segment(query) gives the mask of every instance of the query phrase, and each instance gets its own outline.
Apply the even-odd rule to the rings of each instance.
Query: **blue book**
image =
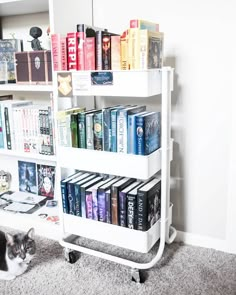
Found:
[[[78,182],[83,179],[89,176],[91,174],[87,173],[83,173],[72,179],[67,182],[67,195],[69,206],[69,214],[74,215],[75,215],[76,211],[75,191],[75,183]]]
[[[136,117],[137,115],[141,115],[147,113],[146,111],[144,112],[139,113],[135,114],[132,114],[128,115],[128,125],[127,138],[128,136],[127,143],[127,153],[132,154],[136,154],[136,125],[135,127]]]
[[[138,113],[146,110],[146,106],[133,106],[118,110],[117,117],[117,152],[120,153],[127,153],[127,144],[128,120],[128,115]]]
[[[75,215],[78,216],[82,216],[82,212],[81,199],[81,185],[82,185],[87,182],[91,180],[97,176],[95,174],[89,175],[89,176],[79,181],[74,184],[75,192]]]
[[[139,155],[148,155],[159,148],[160,148],[160,133],[161,129],[160,124],[160,112],[150,112],[139,116],[138,114],[135,118],[136,132],[136,154]]]
[[[94,113],[93,121],[94,131],[94,150],[103,150],[103,127],[102,129],[103,123],[103,116],[102,111],[97,111],[99,112]]]
[[[0,148],[3,149],[4,147],[4,127],[3,125],[4,121],[2,117],[1,108],[1,103],[0,105]]]
[[[77,172],[73,174],[66,178],[61,180],[60,184],[61,190],[61,196],[62,200],[63,212],[68,214],[69,212],[69,203],[68,198],[67,183],[68,181],[82,174],[82,172]]]

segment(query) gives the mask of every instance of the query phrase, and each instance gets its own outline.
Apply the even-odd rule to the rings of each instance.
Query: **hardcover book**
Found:
[[[127,31],[124,31],[120,38],[120,46],[121,62],[121,69],[123,70],[127,70],[129,69],[128,64],[128,42],[129,38],[128,33],[129,35],[129,30],[125,30]]]
[[[120,223],[119,224],[120,226],[127,227],[127,195],[129,192],[130,191],[136,187],[140,184],[140,181],[136,181],[132,183],[119,192],[119,219]]]
[[[83,200],[83,204],[82,204],[81,193],[81,185],[82,185],[88,182],[96,177],[96,175],[94,174],[90,174],[87,177],[77,182],[76,181],[74,185],[75,193],[75,215],[78,216],[82,216],[82,205],[84,206],[85,206],[85,199]],[[83,208],[83,212],[85,212],[85,207]]]
[[[137,200],[137,229],[142,231],[146,231],[157,221],[158,217],[158,208],[159,200],[161,192],[161,179],[159,178],[154,178],[149,182],[145,185],[138,189]]]
[[[85,40],[85,70],[95,70],[96,67],[95,62],[95,37],[87,37]]]
[[[110,189],[112,185],[121,179],[122,179],[121,177],[117,177],[99,187],[97,192],[98,206],[98,220],[104,222],[110,222],[109,221],[109,220],[107,221],[106,216],[106,199],[105,192],[109,189]]]
[[[102,151],[103,149],[103,131],[102,126],[103,124],[102,111],[99,111],[94,113],[94,119],[93,117],[94,123],[93,121],[94,127],[94,149]]]
[[[67,46],[66,37],[63,37],[59,34],[54,33],[56,34],[51,34],[51,43],[52,53],[53,67],[54,71],[58,71],[67,70]]]
[[[126,177],[115,183],[111,185],[111,199],[112,217],[112,224],[116,225],[120,225],[119,212],[119,192],[123,190],[124,188],[128,186],[132,183],[136,181],[136,179]]]
[[[37,194],[38,190],[37,183],[37,179],[36,164],[32,162],[18,161],[18,171],[19,187],[19,191],[27,192],[35,194]]]
[[[63,212],[68,214],[69,212],[69,205],[68,194],[67,185],[68,181],[69,181],[74,178],[77,177],[82,174],[81,170],[80,172],[77,172],[61,180],[60,185],[61,190],[61,194],[62,202]]]
[[[68,70],[78,70],[79,61],[78,56],[78,32],[71,32],[67,33],[67,62]]]
[[[146,113],[142,115],[138,115],[135,117],[136,143],[136,154],[141,155],[148,155],[159,148],[160,148],[160,134],[161,130],[160,121],[160,112],[149,112],[151,113]]]
[[[111,69],[114,70],[121,70],[121,57],[120,40],[120,36],[111,36]]]
[[[23,41],[19,39],[1,39],[0,42],[0,61],[7,61],[8,71],[8,83],[14,83],[16,82],[15,71],[15,67],[14,56],[15,52],[19,52],[23,51]]]
[[[117,152],[120,153],[127,153],[128,147],[127,137],[128,129],[128,115],[144,111],[146,110],[146,106],[131,106],[123,109],[119,109],[117,115]]]
[[[52,199],[54,198],[55,180],[55,172],[56,174],[55,166],[51,166],[42,164],[37,164],[37,168],[38,186],[38,195],[44,196],[48,198],[48,199]]]
[[[79,148],[85,148],[87,147],[86,142],[86,115],[88,114],[97,111],[94,109],[86,111],[85,111],[78,113],[78,140]]]

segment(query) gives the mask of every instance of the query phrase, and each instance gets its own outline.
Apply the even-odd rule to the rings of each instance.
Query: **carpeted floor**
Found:
[[[236,295],[236,255],[226,254],[222,252],[218,251],[175,243],[166,246],[164,254],[160,262],[154,267],[149,270],[144,272],[145,280],[144,284],[137,284],[131,281],[130,268],[91,256],[82,253],[75,264],[70,264],[64,259],[63,249],[57,242],[36,236],[37,250],[37,254],[32,262],[30,267],[26,273],[12,281],[0,281],[0,295],[19,295],[23,294],[38,295],[49,295],[53,294],[62,295],[125,295],[152,295],[159,294],[173,295],[191,294],[202,295],[206,294],[213,295]],[[130,257],[138,261],[149,261],[151,256],[156,253],[157,248],[153,249],[150,254],[144,256],[133,252],[130,254],[123,250],[112,247],[108,252],[115,251],[119,252],[121,256]],[[95,248],[95,242],[90,242]],[[7,230],[4,228],[0,228],[2,230]]]

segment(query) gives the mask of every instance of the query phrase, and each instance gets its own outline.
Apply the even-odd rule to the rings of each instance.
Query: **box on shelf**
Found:
[[[51,54],[51,50],[42,50],[40,51],[20,52],[16,52],[15,55],[16,82],[16,83],[23,84],[29,83],[32,84],[52,84],[52,75]]]

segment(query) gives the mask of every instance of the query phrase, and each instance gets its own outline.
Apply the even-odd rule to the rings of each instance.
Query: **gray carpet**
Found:
[[[91,256],[82,253],[75,264],[70,264],[65,261],[62,247],[57,242],[36,236],[37,248],[37,254],[32,262],[30,267],[26,273],[12,281],[0,281],[0,295],[18,295],[22,294],[39,295],[49,295],[53,294],[62,295],[119,295],[163,294],[170,295],[194,294],[225,295],[236,295],[236,255],[226,254],[222,252],[198,247],[194,247],[176,243],[166,246],[164,254],[160,262],[154,267],[149,270],[144,272],[145,282],[142,284],[137,284],[131,281],[130,268]],[[112,247],[107,252],[119,252],[122,257],[130,257],[138,261],[149,261],[151,256],[157,251],[155,247],[148,255],[142,255],[133,252],[129,253],[123,250]],[[99,246],[100,248],[105,246],[90,241],[94,247]],[[83,240],[84,245],[89,242]],[[0,228],[2,231],[6,228]]]

